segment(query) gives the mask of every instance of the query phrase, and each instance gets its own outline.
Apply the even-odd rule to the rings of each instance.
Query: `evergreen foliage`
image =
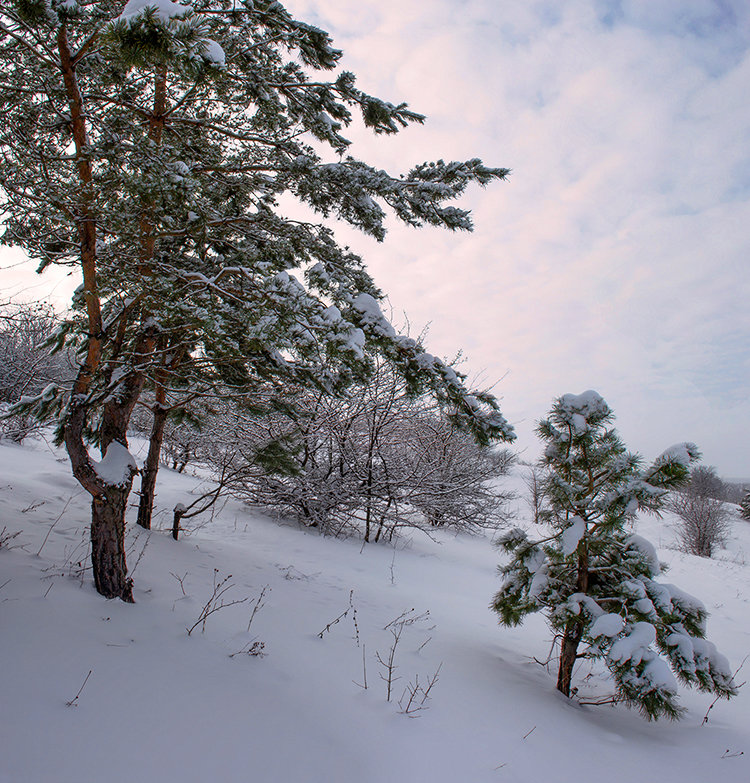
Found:
[[[66,444],[76,478],[94,499],[94,513],[103,513],[96,535],[114,525],[101,554],[108,563],[93,563],[97,586],[105,595],[130,598],[122,546],[123,513],[133,474],[129,469],[113,485],[99,472],[86,444],[94,441],[105,456],[112,442],[127,445],[127,427],[143,389],[153,388],[158,404],[180,392],[204,395],[221,386],[241,395],[272,381],[336,391],[368,373],[372,353],[385,355],[415,390],[427,390],[449,409],[453,420],[483,442],[514,437],[490,392],[468,389],[463,376],[423,349],[419,342],[397,334],[379,309],[380,293],[358,256],[338,244],[322,218],[333,216],[381,240],[387,209],[408,224],[470,230],[470,214],[451,203],[472,183],[483,185],[506,178],[508,169],[486,167],[478,160],[424,163],[397,177],[347,155],[349,142],[341,133],[357,115],[375,133],[391,134],[424,118],[406,107],[362,93],[348,71],[326,78],[342,57],[325,32],[292,18],[281,3],[268,0],[191,0],[182,4],[161,0],[9,0],[0,6],[0,85],[4,98],[4,122],[0,130],[0,202],[6,222],[2,242],[21,247],[44,268],[51,264],[79,267],[83,278],[58,341],[79,351],[81,366],[74,384],[26,404],[29,411],[59,414],[59,437]],[[312,223],[289,215],[281,205],[288,194],[319,215]]]
[[[745,496],[740,503],[741,516],[746,519],[750,519],[750,492],[746,492]]]
[[[603,659],[614,680],[617,700],[638,708],[648,719],[680,717],[676,680],[726,698],[736,693],[728,663],[705,638],[706,610],[700,602],[672,585],[657,581],[663,570],[652,544],[626,529],[639,511],[659,511],[668,489],[685,482],[698,455],[694,444],[680,444],[669,449],[647,468],[639,456],[628,452],[611,424],[614,414],[599,394],[590,391],[580,395],[567,394],[556,400],[548,417],[539,423],[537,433],[547,445],[541,462],[548,471],[547,487],[549,535],[535,541],[516,527],[501,538],[501,547],[512,556],[500,570],[505,580],[492,605],[504,626],[518,625],[530,613],[543,611],[560,644],[558,689],[568,697],[574,692],[571,685],[574,664],[581,659]]]

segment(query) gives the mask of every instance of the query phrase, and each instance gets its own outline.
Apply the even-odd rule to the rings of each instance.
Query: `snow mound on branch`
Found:
[[[586,524],[581,517],[576,516],[572,518],[572,524],[562,532],[561,539],[561,545],[564,556],[567,556],[575,552],[583,535],[586,531]]]
[[[226,56],[222,47],[215,40],[206,38],[202,42],[203,48],[202,55],[205,60],[221,67],[225,66],[226,62]]]
[[[689,467],[693,461],[699,457],[699,451],[696,445],[690,442],[684,442],[673,445],[666,450],[656,459],[655,463],[657,466],[673,462]]]
[[[125,446],[117,441],[113,441],[108,447],[105,456],[101,461],[94,464],[97,475],[106,483],[112,485],[125,485],[138,470],[137,463],[132,455]]]
[[[595,620],[590,629],[589,633],[592,638],[596,638],[602,636],[613,638],[623,631],[624,621],[621,615],[613,613],[608,613],[600,616]]]
[[[560,399],[560,406],[563,413],[567,416],[578,433],[585,432],[588,427],[588,422],[591,418],[607,416],[611,411],[605,400],[596,391],[588,390],[579,395],[573,394],[565,394]]]
[[[671,670],[666,662],[661,658],[653,653],[651,653],[651,658],[645,666],[641,677],[654,687],[675,694],[678,692],[677,682]]]
[[[629,661],[636,665],[646,657],[649,647],[656,642],[656,629],[651,623],[639,622],[634,624],[629,634],[615,642],[610,651],[609,658],[615,662],[622,663]]]
[[[395,337],[396,335],[395,331],[390,323],[383,314],[381,309],[376,299],[368,293],[360,293],[353,299],[352,304],[353,308],[361,314],[363,323],[371,326],[386,336]]]
[[[156,17],[165,23],[174,18],[182,18],[193,9],[188,7],[175,3],[170,0],[129,0],[121,13],[117,21],[124,21],[130,23],[133,21],[147,9],[153,9]]]
[[[662,570],[662,567],[655,548],[652,543],[643,537],[636,534],[629,536],[625,543],[626,547],[637,550],[645,559],[649,566],[652,576],[660,574]]]

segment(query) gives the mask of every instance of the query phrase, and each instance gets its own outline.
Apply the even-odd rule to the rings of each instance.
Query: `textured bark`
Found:
[[[174,510],[172,533],[173,539],[177,541],[179,537],[180,525],[182,517],[186,511],[184,507],[178,506]]]
[[[94,579],[97,591],[106,598],[119,598],[128,603],[134,603],[132,592],[133,586],[132,579],[128,578],[125,554],[124,538],[126,501],[130,490],[130,483],[121,487],[109,487],[105,493],[93,499],[92,506],[91,538]]]
[[[92,546],[92,563],[95,586],[98,592],[108,598],[119,598],[127,602],[133,602],[132,591],[132,580],[127,577],[124,538],[126,504],[132,483],[132,475],[124,478],[121,484],[113,485],[106,483],[98,474],[92,461],[83,437],[86,418],[86,399],[73,399],[66,422],[64,436],[74,475],[79,482],[92,496],[91,542]],[[118,415],[113,420],[107,421],[108,445],[115,439],[127,446],[126,434],[117,429],[114,422],[127,422],[121,411],[115,411]],[[88,372],[84,365],[79,374]],[[137,384],[132,389],[136,390],[140,388]]]
[[[570,697],[571,683],[573,670],[577,657],[578,646],[580,642],[582,634],[582,625],[576,621],[571,621],[566,628],[562,640],[557,683],[557,689],[567,697]]]
[[[580,619],[572,619],[567,624],[563,636],[560,655],[557,685],[557,689],[567,697],[570,697],[573,669],[578,656],[578,647],[583,636],[584,624]],[[586,541],[584,537],[579,544],[577,569],[576,592],[587,594],[589,587],[589,561]],[[580,510],[578,515],[585,520],[584,512]]]
[[[110,487],[97,473],[88,451],[84,438],[88,409],[88,397],[95,374],[100,370],[103,342],[103,328],[97,280],[97,225],[91,206],[93,198],[93,173],[87,150],[86,112],[76,73],[77,59],[71,54],[65,25],[61,25],[56,36],[60,66],[69,102],[78,186],[78,203],[76,208],[80,247],[80,259],[88,324],[88,338],[86,356],[75,381],[64,429],[64,439],[75,477],[92,498],[91,544],[94,579],[97,591],[106,597],[132,602],[132,581],[127,576],[124,542],[124,518],[126,503],[132,481],[132,476],[122,486]],[[117,437],[125,443],[126,416],[116,415],[104,427],[103,450]]]
[[[142,470],[142,474],[137,524],[146,529],[151,529],[151,524],[159,462],[168,410],[157,403],[154,407],[154,416],[150,438],[148,453]]]

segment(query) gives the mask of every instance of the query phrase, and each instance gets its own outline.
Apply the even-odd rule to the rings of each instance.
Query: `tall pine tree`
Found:
[[[706,610],[698,600],[671,585],[656,580],[663,571],[652,544],[627,530],[639,510],[658,511],[668,490],[688,480],[690,466],[698,457],[696,446],[686,443],[671,448],[645,469],[639,456],[628,452],[614,428],[609,427],[614,415],[600,395],[590,390],[580,395],[567,394],[556,400],[547,419],[540,421],[537,431],[546,446],[541,462],[549,473],[545,489],[550,508],[545,512],[550,534],[533,541],[518,527],[505,534],[500,544],[512,557],[500,570],[505,580],[492,605],[505,626],[519,625],[528,614],[543,610],[559,644],[557,690],[570,697],[575,664],[580,659],[603,659],[613,678],[616,690],[615,698],[639,709],[648,718],[679,717],[676,680],[728,698],[737,693],[727,661],[705,637]]]
[[[334,216],[381,240],[387,208],[409,225],[471,229],[469,214],[450,203],[470,185],[506,178],[507,169],[487,168],[480,161],[423,163],[402,176],[392,176],[346,154],[350,142],[341,134],[356,112],[373,132],[389,134],[423,118],[403,104],[393,104],[360,91],[351,72],[325,78],[342,57],[325,32],[292,18],[276,0],[192,0],[180,4],[165,0],[9,0],[0,6],[0,87],[4,96],[4,122],[0,130],[0,199],[5,221],[4,243],[18,245],[41,263],[78,267],[83,279],[58,342],[75,347],[81,357],[80,371],[71,389],[48,389],[30,408],[59,411],[59,435],[69,454],[74,475],[92,497],[92,558],[96,588],[105,596],[133,600],[124,553],[124,512],[137,466],[127,450],[127,427],[140,394],[151,385],[159,407],[170,391],[188,389],[202,394],[219,387],[247,395],[255,384],[286,379],[332,390],[367,372],[369,351],[386,355],[414,387],[429,388],[480,441],[513,437],[491,394],[466,388],[463,377],[410,339],[397,334],[379,310],[380,293],[357,256],[340,246],[327,226],[290,217],[279,198],[288,193],[323,217]],[[92,442],[101,449],[101,461],[89,452]]]

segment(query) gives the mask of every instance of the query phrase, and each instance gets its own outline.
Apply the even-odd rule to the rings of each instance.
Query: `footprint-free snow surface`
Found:
[[[501,557],[488,537],[456,536],[440,530],[433,540],[418,532],[391,545],[362,545],[361,541],[328,539],[230,500],[195,520],[178,543],[169,537],[170,511],[178,501],[186,504],[207,488],[198,477],[161,470],[154,531],[136,530],[129,509],[128,562],[135,581],[135,605],[105,600],[94,591],[88,562],[88,498],[71,476],[65,454],[40,440],[21,447],[0,443],[0,750],[0,782],[108,782],[394,783],[404,781],[443,783],[606,781],[610,783],[747,783],[750,779],[750,684],[733,701],[712,704],[712,697],[684,689],[680,698],[688,713],[679,723],[650,723],[623,706],[584,706],[555,692],[554,666],[544,667],[551,640],[542,616],[512,630],[500,628],[487,606],[499,585],[496,569]],[[637,531],[653,541],[670,570],[668,580],[700,598],[709,609],[708,636],[737,668],[750,651],[750,523],[735,517],[731,539],[712,561],[676,551],[672,519],[641,519]],[[611,690],[602,669],[580,666],[578,697],[605,696]],[[195,626],[216,585],[226,589],[219,601],[229,604]],[[387,665],[392,649],[391,697],[387,701]],[[519,499],[517,524],[526,525],[524,503]],[[750,658],[736,678],[741,683],[750,675]]]

